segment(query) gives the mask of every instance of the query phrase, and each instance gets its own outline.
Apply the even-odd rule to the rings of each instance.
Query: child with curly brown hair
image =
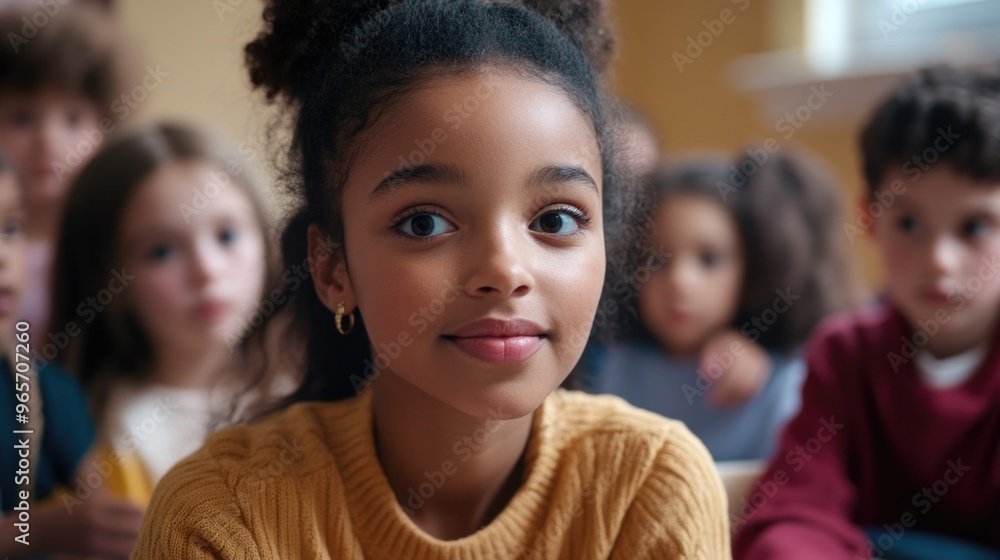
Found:
[[[590,385],[597,391],[619,395],[635,405],[683,422],[704,442],[716,461],[767,460],[776,449],[781,428],[797,411],[805,368],[798,351],[812,329],[826,316],[849,308],[858,298],[843,235],[837,187],[819,163],[802,152],[785,151],[769,155],[764,146],[751,146],[741,159],[718,156],[681,158],[659,168],[647,178],[655,203],[645,254],[658,257],[642,263],[634,277],[641,282],[634,305],[642,324],[626,340],[592,352]]]

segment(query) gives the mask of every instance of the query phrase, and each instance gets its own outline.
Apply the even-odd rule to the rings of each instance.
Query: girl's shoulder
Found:
[[[610,395],[598,395],[560,389],[553,393],[545,403],[541,421],[543,430],[557,452],[564,455],[593,455],[595,459],[618,456],[627,460],[645,457],[649,468],[678,468],[682,470],[696,466],[699,471],[712,464],[711,457],[704,445],[683,423],[634,406],[618,396]]]
[[[226,427],[210,435],[203,446],[185,462],[201,463],[226,473],[226,478],[233,483],[238,483],[241,477],[270,472],[272,477],[276,474],[273,467],[276,460],[282,467],[280,476],[303,476],[331,464],[333,441],[348,436],[341,430],[338,438],[332,433],[351,423],[344,421],[354,407],[349,407],[356,399],[341,402],[307,402],[299,403],[249,423]]]

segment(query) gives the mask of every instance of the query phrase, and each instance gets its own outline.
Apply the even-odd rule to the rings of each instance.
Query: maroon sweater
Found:
[[[859,526],[873,526],[899,536],[909,530],[945,534],[1000,550],[1000,336],[995,336],[983,361],[963,384],[949,389],[935,389],[922,382],[913,362],[917,347],[926,343],[920,331],[913,333],[897,310],[888,304],[829,319],[819,326],[809,343],[806,355],[808,376],[803,388],[802,410],[784,430],[778,452],[733,519],[735,559],[833,559],[868,558],[870,547]]]

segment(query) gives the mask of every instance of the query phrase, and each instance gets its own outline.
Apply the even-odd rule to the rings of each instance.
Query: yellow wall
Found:
[[[260,147],[252,163],[264,169],[269,163],[263,149],[261,134],[270,111],[264,108],[260,95],[250,90],[248,76],[243,64],[243,46],[261,29],[262,0],[171,0],[167,1],[119,0],[117,4],[118,16],[135,51],[139,80],[149,66],[169,74],[147,98],[139,103],[134,116],[138,120],[166,118],[181,118],[203,124],[226,134],[236,143],[247,142]]]

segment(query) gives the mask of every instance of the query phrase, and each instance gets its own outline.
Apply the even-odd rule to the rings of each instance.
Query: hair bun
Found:
[[[245,60],[253,86],[264,90],[269,101],[281,96],[293,103],[300,98],[302,86],[308,74],[333,47],[350,54],[352,46],[345,42],[345,35],[371,15],[391,5],[406,0],[268,0],[263,13],[264,29],[245,48]],[[571,36],[584,51],[599,74],[604,74],[614,56],[615,43],[608,13],[607,0],[512,0],[515,4],[542,15]]]
[[[547,18],[572,37],[586,53],[597,73],[604,76],[616,53],[616,42],[610,17],[609,0],[518,0],[518,4]]]
[[[303,83],[308,73],[330,49],[332,44],[340,48],[343,34],[362,21],[368,15],[399,1],[394,0],[268,0],[263,13],[264,29],[245,48],[245,61],[254,87],[263,88],[269,101],[281,96],[292,102],[299,99]]]

